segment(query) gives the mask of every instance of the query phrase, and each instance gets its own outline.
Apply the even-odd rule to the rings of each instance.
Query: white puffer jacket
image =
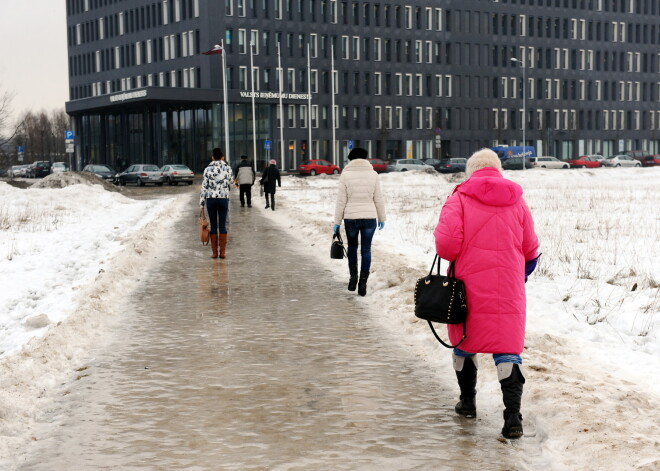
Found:
[[[378,174],[374,171],[370,162],[365,159],[354,159],[344,168],[340,177],[334,219],[334,224],[341,224],[342,219],[376,219],[383,223],[386,219],[384,198],[382,194]]]

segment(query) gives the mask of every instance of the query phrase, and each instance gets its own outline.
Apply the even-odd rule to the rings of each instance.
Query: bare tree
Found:
[[[14,94],[6,90],[3,90],[1,83],[0,86],[0,147],[2,147],[9,143],[19,130],[22,124],[22,120],[19,119],[16,123],[12,124],[12,105]]]

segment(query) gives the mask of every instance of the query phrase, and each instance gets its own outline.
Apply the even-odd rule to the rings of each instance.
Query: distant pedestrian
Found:
[[[358,294],[362,296],[366,295],[371,263],[371,246],[376,227],[380,230],[384,228],[386,216],[384,199],[382,194],[378,175],[367,158],[369,154],[364,148],[354,148],[348,155],[349,163],[343,170],[340,177],[335,210],[333,233],[338,232],[343,218],[348,246],[347,252],[349,271],[349,278],[348,291],[355,291],[357,285]],[[357,251],[360,243],[362,263],[358,280],[358,258]]]
[[[227,232],[226,223],[229,205],[229,194],[233,178],[233,174],[230,166],[226,163],[224,154],[220,148],[214,148],[212,154],[212,160],[209,165],[205,168],[203,176],[202,189],[200,196],[200,205],[202,208],[206,207],[211,225],[210,234],[212,253],[212,258],[225,258],[227,241]]]
[[[518,184],[502,177],[500,159],[491,149],[481,149],[468,158],[466,169],[467,180],[456,187],[442,208],[438,224],[434,232],[437,255],[454,263],[454,275],[465,283],[468,309],[466,328],[468,333],[460,348],[453,351],[453,363],[460,390],[460,400],[455,407],[456,413],[471,418],[476,417],[477,352],[493,354],[505,405],[502,435],[507,438],[517,438],[523,435],[522,418],[520,412],[524,378],[521,366],[525,334],[526,306],[525,282],[536,266],[538,243],[531,214],[522,196],[523,190]],[[449,339],[455,344],[462,338],[462,325],[448,325]]]
[[[270,165],[264,169],[260,183],[263,187],[266,201],[265,209],[271,208],[274,212],[275,208],[275,200],[276,184],[281,188],[281,181],[280,172],[276,164],[276,160],[273,159],[269,161]],[[269,194],[270,196],[270,204],[269,201]]]
[[[248,156],[243,154],[240,158],[240,162],[234,167],[234,174],[236,179],[236,183],[239,187],[239,195],[241,207],[245,207],[246,201],[248,207],[251,207],[251,190],[256,178],[256,174],[253,167],[249,161],[248,163]]]

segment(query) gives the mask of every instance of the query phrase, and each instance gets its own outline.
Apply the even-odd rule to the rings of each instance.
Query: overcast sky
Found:
[[[15,93],[12,107],[15,115],[28,110],[45,110],[49,111],[63,107],[68,98],[67,54],[66,29],[66,15],[65,0],[0,0],[0,88]]]

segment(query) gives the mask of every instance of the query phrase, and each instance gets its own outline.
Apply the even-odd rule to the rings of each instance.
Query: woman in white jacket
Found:
[[[371,263],[371,244],[376,228],[382,230],[385,223],[385,206],[378,176],[371,164],[367,159],[368,153],[365,149],[355,148],[348,155],[349,163],[343,170],[340,178],[335,211],[333,233],[338,232],[343,218],[348,246],[347,252],[350,278],[347,290],[354,291],[357,287],[359,295],[365,296],[367,291],[367,281],[369,276]],[[359,243],[361,247],[362,264],[358,281],[358,259],[357,252]]]

